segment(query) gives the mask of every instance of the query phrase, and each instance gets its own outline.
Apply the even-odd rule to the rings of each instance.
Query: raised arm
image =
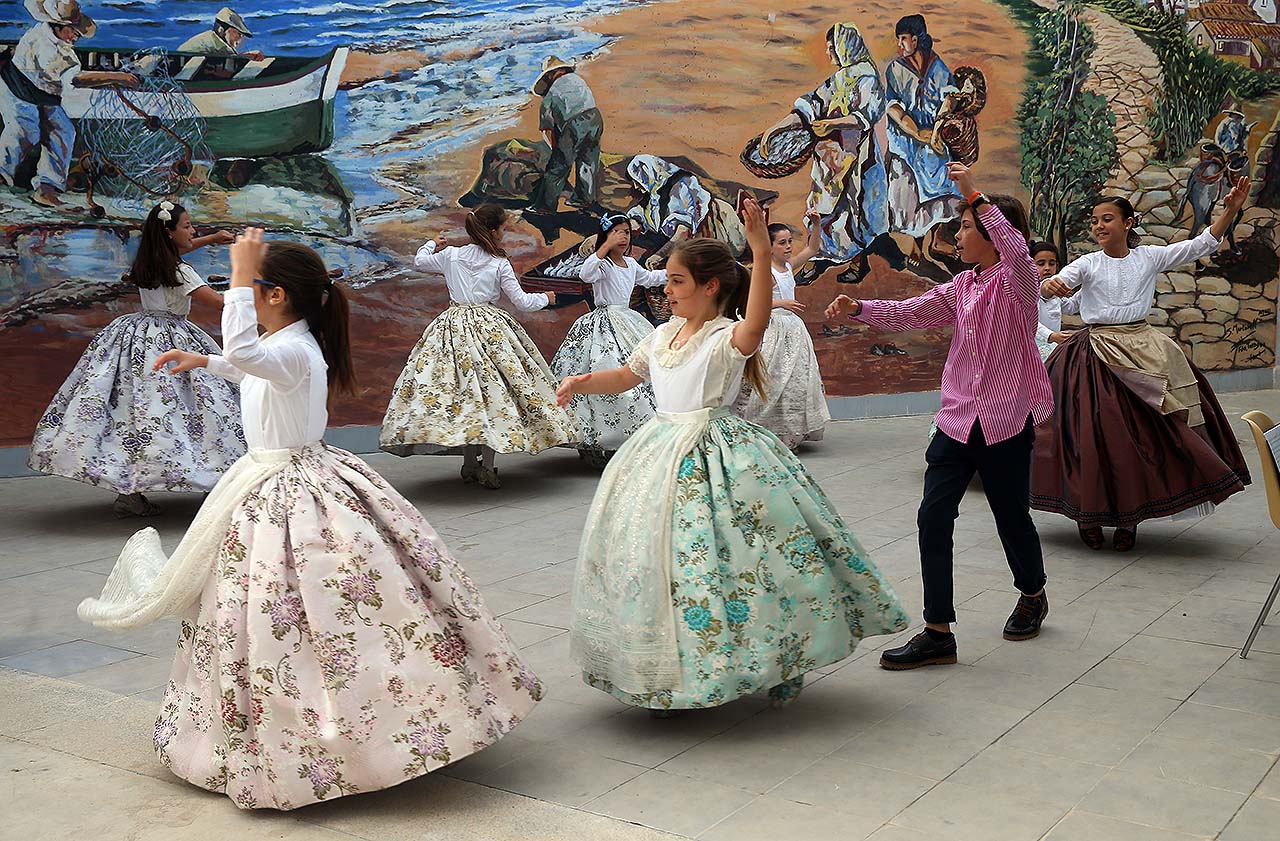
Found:
[[[542,309],[550,305],[554,300],[550,293],[527,293],[521,287],[510,262],[504,259],[500,259],[498,272],[500,285],[503,292],[518,310],[522,312],[530,312]]]
[[[1250,179],[1246,176],[1241,176],[1232,187],[1224,202],[1223,211],[1208,229],[1219,244],[1228,231],[1237,214],[1241,211],[1247,199],[1250,188]]]
[[[746,315],[733,327],[732,346],[744,356],[752,356],[758,349],[769,323],[773,303],[772,290],[774,282],[769,259],[756,259],[752,265]],[[770,239],[762,208],[752,197],[744,201],[743,212],[747,239],[753,254],[768,256],[770,247]]]
[[[231,288],[225,293],[222,317],[223,359],[237,369],[285,388],[291,388],[303,381],[309,371],[309,361],[304,350],[296,345],[265,346],[259,337],[253,290],[255,279],[261,278],[261,267],[269,246],[264,240],[262,229],[248,228],[231,248],[232,267]],[[273,287],[269,292],[273,295],[283,291]]]
[[[443,274],[447,263],[448,257],[444,250],[437,250],[445,241],[442,234],[437,240],[430,240],[420,247],[415,255],[414,264],[420,271],[437,274]]]
[[[1035,308],[1041,292],[1039,274],[1029,250],[1026,238],[1010,224],[998,207],[989,202],[979,207],[978,216],[989,235],[1000,257],[1000,262],[1004,269],[1002,280],[1004,290],[1029,309]]]
[[[820,253],[821,243],[821,215],[816,209],[808,209],[805,215],[805,220],[808,232],[805,247],[799,252],[793,255],[788,263],[793,270],[802,266]]]

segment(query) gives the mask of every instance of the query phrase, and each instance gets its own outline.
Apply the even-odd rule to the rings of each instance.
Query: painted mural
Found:
[[[808,210],[817,214],[819,254],[796,277],[829,395],[935,390],[950,336],[942,330],[888,336],[864,325],[822,322],[821,309],[838,293],[899,298],[921,293],[958,270],[953,239],[959,198],[944,172],[950,159],[975,165],[987,190],[1014,193],[1029,203],[1036,233],[1075,254],[1091,248],[1083,222],[1094,197],[1113,191],[1135,196],[1147,242],[1169,242],[1199,231],[1238,174],[1253,178],[1253,197],[1233,227],[1230,245],[1192,270],[1164,276],[1152,317],[1209,370],[1273,366],[1280,213],[1280,160],[1274,159],[1280,108],[1280,28],[1268,0],[1218,2],[971,0],[896,5],[883,0],[836,3],[536,0],[516,6],[491,0],[255,0],[227,9],[220,0],[84,0],[76,26],[63,26],[74,0],[24,0],[0,12],[0,342],[0,445],[24,446],[52,394],[100,327],[138,306],[137,291],[122,281],[142,218],[163,197],[181,200],[202,235],[254,224],[315,246],[354,293],[353,336],[363,397],[335,406],[335,424],[377,424],[403,361],[427,322],[449,304],[442,279],[413,272],[412,253],[441,231],[459,240],[466,209],[493,200],[519,213],[506,243],[527,288],[559,291],[557,308],[519,316],[548,359],[590,300],[575,275],[603,213],[623,213],[632,219],[634,257],[656,267],[683,238],[709,235],[743,245],[736,201],[746,192],[766,203],[773,219],[799,226]],[[229,271],[225,247],[210,244],[187,259],[216,285]],[[666,316],[661,295],[641,292],[633,305],[656,322]],[[195,309],[191,318],[216,335],[216,315]],[[45,40],[74,43],[75,67]]]

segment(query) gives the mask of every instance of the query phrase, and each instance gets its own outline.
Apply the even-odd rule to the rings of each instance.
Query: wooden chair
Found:
[[[1276,425],[1267,415],[1259,411],[1252,411],[1243,415],[1243,419],[1251,428],[1259,452],[1270,517],[1276,528],[1280,530],[1280,470],[1264,433]],[[1280,574],[1276,581],[1240,654],[1241,659],[1246,658],[1250,649],[1267,617],[1270,613],[1280,592]]]

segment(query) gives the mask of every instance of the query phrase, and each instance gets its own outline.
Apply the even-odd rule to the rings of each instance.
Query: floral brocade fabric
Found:
[[[445,453],[466,445],[485,445],[500,453],[537,452],[575,440],[576,433],[572,417],[555,402],[556,383],[538,348],[520,324],[509,313],[492,305],[453,305],[428,325],[396,382],[380,432],[380,449],[402,456]]]
[[[155,359],[163,352],[175,348],[201,354],[220,354],[217,345],[205,332],[180,315],[138,311],[116,318],[95,336],[37,424],[30,449],[29,466],[36,471],[73,479],[123,494],[159,491],[206,492],[245,451],[238,386],[203,370],[174,375],[151,371]]]
[[[784,309],[774,309],[759,351],[766,375],[765,398],[745,381],[733,408],[737,414],[772,431],[793,451],[801,442],[821,440],[830,417],[820,372],[812,340],[804,321],[797,315]]]
[[[863,637],[905,630],[909,622],[895,594],[806,469],[772,433],[739,418],[728,416],[712,420],[699,443],[680,463],[673,520],[674,562],[670,580],[683,685],[679,688],[640,695],[622,692],[605,680],[585,673],[586,682],[631,705],[652,708],[691,708],[715,706],[772,687],[849,656]],[[640,489],[630,496],[638,507],[637,511],[613,511],[613,516],[648,529],[655,518],[643,506],[659,495],[656,489]],[[627,458],[626,448],[614,460]]]
[[[654,327],[639,314],[625,307],[598,307],[575,321],[551,363],[551,370],[557,379],[579,374],[621,367],[626,364],[636,346]],[[653,391],[649,383],[644,382],[632,389],[618,394],[595,394],[575,395],[570,407],[577,424],[578,448],[614,452],[655,414]]]
[[[316,801],[385,788],[452,763],[497,741],[523,719],[542,696],[542,687],[443,542],[414,508],[356,456],[323,445],[295,452],[289,465],[237,505],[199,604],[183,621],[175,661],[153,737],[160,760],[176,774],[205,789],[226,794],[241,808],[293,809]]]

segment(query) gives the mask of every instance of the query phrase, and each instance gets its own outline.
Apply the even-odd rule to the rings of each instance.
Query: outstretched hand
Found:
[[[1224,207],[1234,214],[1242,208],[1247,200],[1250,189],[1250,180],[1248,176],[1241,176],[1234,184],[1231,190],[1224,200]]]
[[[557,404],[562,408],[567,408],[575,395],[577,388],[591,379],[592,373],[589,372],[584,374],[571,376],[564,378],[557,390],[556,395]]]
[[[172,375],[183,373],[205,366],[208,360],[207,356],[176,349],[171,349],[159,355],[153,365],[153,372],[165,372]],[[170,363],[174,363],[172,367],[167,367]]]
[[[825,310],[825,318],[830,319],[839,317],[846,309],[851,310],[859,303],[846,294],[839,294]]]
[[[264,232],[261,228],[249,227],[242,232],[231,247],[232,286],[251,286],[254,280],[261,277],[262,266],[268,249],[268,244],[264,239]]]
[[[953,161],[947,164],[948,176],[955,183],[961,194],[967,198],[977,191],[970,168],[959,162]]]
[[[1058,276],[1056,275],[1042,282],[1041,292],[1042,297],[1046,299],[1054,297],[1069,297],[1073,294],[1073,290]]]
[[[758,201],[752,197],[747,197],[743,200],[741,213],[745,226],[747,240],[753,254],[767,255],[771,248],[771,242],[763,210]]]

